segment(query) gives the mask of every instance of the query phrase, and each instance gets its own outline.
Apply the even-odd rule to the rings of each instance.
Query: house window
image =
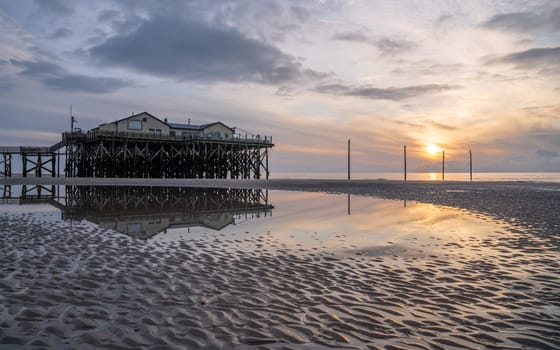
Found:
[[[162,129],[155,129],[155,134],[158,135],[162,135]]]
[[[171,131],[169,132],[170,136],[176,136],[176,132],[175,131]]]
[[[149,130],[150,135],[151,134],[155,134],[155,129],[151,128]]]
[[[128,123],[128,129],[131,130],[142,130],[142,121],[138,120],[129,120]]]
[[[142,231],[142,224],[140,223],[131,223],[127,224],[127,232],[130,233],[141,233]]]

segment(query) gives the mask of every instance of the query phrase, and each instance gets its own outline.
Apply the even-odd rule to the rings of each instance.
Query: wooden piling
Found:
[[[407,158],[406,145],[404,145],[404,181],[407,181]]]
[[[350,168],[350,146],[351,141],[352,140],[348,139],[348,155],[347,159],[348,161],[347,168],[348,175],[347,177],[349,181],[351,179]]]
[[[268,149],[274,146],[269,141],[253,138],[224,140],[220,139],[194,138],[183,139],[168,137],[144,137],[144,135],[116,135],[112,133],[96,133],[86,140],[73,140],[67,144],[67,167],[66,172],[68,177],[111,177],[154,178],[241,178],[245,179],[269,177],[269,168]]]
[[[442,181],[446,180],[445,179],[445,150],[442,150]]]

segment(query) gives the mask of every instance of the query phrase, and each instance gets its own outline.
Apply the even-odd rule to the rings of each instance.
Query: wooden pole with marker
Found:
[[[404,159],[404,181],[407,181],[407,160],[406,145],[404,145],[404,149],[403,153]]]
[[[469,155],[470,171],[470,180],[471,182],[473,178],[472,175],[472,150],[469,150]]]

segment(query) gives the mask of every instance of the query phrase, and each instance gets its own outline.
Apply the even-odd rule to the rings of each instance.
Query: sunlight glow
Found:
[[[441,151],[441,148],[434,144],[429,144],[426,148],[426,152],[431,153],[429,154],[433,155]]]

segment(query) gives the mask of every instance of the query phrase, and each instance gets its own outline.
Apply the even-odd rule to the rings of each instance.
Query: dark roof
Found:
[[[233,131],[234,130],[221,122],[215,122],[206,124],[198,125],[190,124],[176,123],[172,123],[168,122],[167,124],[172,128],[176,129],[197,130],[202,130],[206,128],[216,124],[220,124]]]
[[[208,125],[197,125],[191,124],[173,123],[169,122],[167,123],[171,128],[178,129],[197,130],[202,130]]]

